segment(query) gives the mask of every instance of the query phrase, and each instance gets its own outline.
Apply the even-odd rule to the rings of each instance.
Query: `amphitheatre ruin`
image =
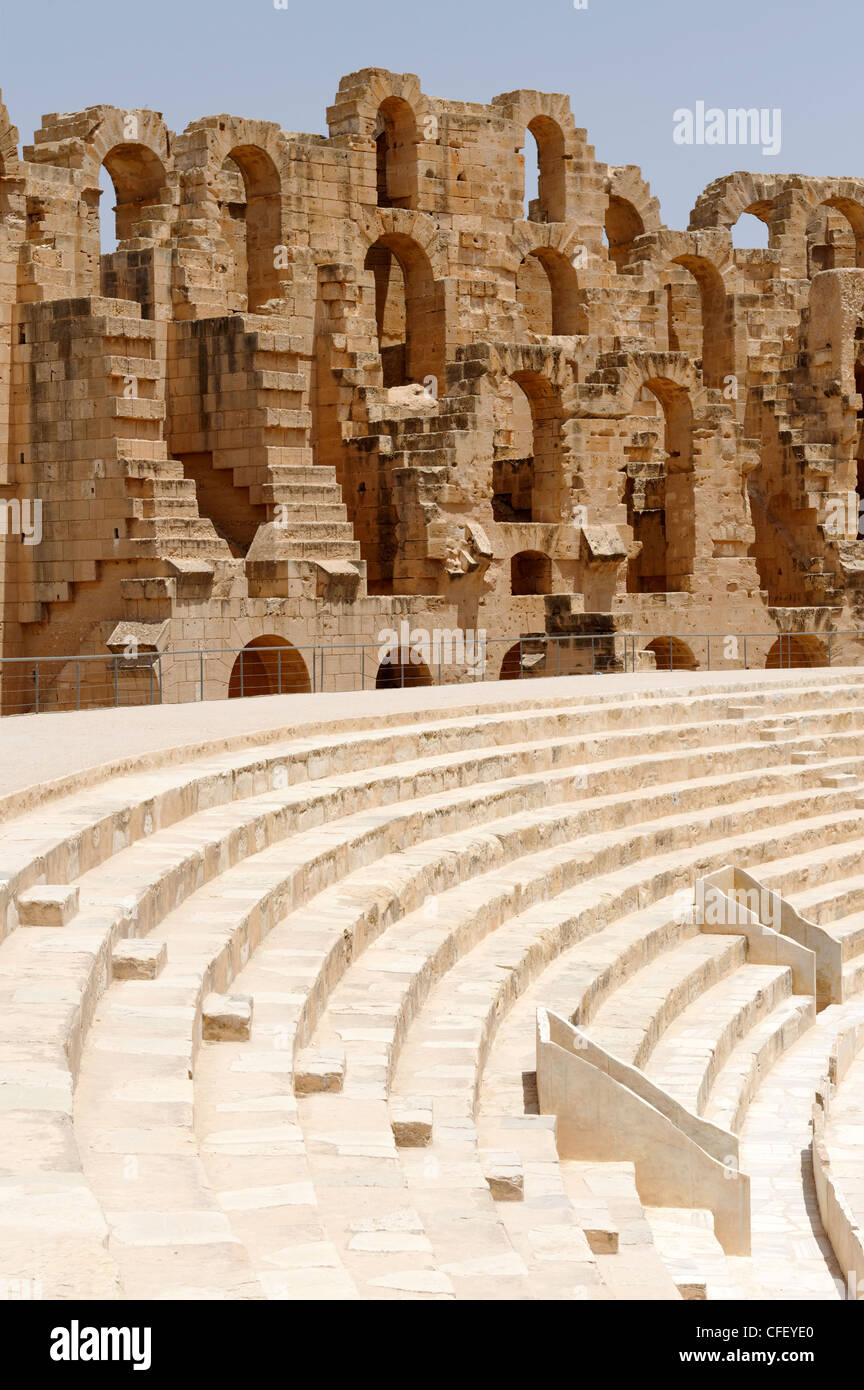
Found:
[[[864,755],[864,539],[864,179],[730,173],[698,195],[687,231],[669,229],[639,168],[599,163],[565,96],[514,90],[485,105],[427,97],[417,77],[369,68],[342,78],[322,136],[220,114],[170,132],[157,112],[101,106],[48,117],[25,148],[0,101],[0,740],[0,1296],[101,1300],[839,1299],[864,1295],[864,1090]],[[743,213],[767,224],[767,249],[732,245]],[[114,186],[116,247],[105,247],[104,170]],[[526,152],[537,147],[537,196],[526,177]]]

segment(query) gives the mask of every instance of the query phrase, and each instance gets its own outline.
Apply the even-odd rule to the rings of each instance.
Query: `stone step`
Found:
[[[813,1023],[816,1017],[815,1002],[810,996],[791,995],[783,999],[733,1047],[715,1079],[702,1112],[706,1119],[733,1133],[739,1133],[750,1102],[762,1081],[776,1061]]]
[[[736,1045],[775,1008],[792,995],[792,972],[790,968],[744,963],[727,977],[706,990],[675,1018],[652,1051],[643,1068],[649,1078],[693,1113],[702,1114],[715,1079]]]
[[[702,1002],[725,976],[732,974],[737,980],[747,961],[746,943],[743,937],[710,935],[699,933],[637,972],[602,1004],[585,1028],[589,1036],[607,1051],[629,1064],[647,1069],[662,1036],[666,1035],[681,1014],[689,1015],[689,1007]]]

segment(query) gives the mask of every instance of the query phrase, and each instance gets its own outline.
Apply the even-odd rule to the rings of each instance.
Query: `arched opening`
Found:
[[[538,115],[527,126],[525,149],[525,220],[535,222],[564,222],[567,216],[565,139],[561,127],[552,119],[544,115]]]
[[[271,695],[311,693],[311,683],[306,665],[299,651],[284,639],[274,635],[264,635],[249,643],[237,656],[230,676],[228,698],[246,698]]]
[[[129,299],[140,304],[143,318],[154,317],[156,292],[152,265],[132,264],[129,256],[116,254],[126,251],[129,243],[139,239],[153,241],[157,232],[155,224],[167,220],[169,198],[164,167],[159,157],[147,146],[130,141],[116,146],[106,154],[99,171],[99,213],[98,220],[100,247],[99,276],[99,293],[108,298]],[[107,211],[113,198],[113,222]]]
[[[807,256],[808,276],[823,270],[864,267],[864,207],[855,201],[839,197],[833,197],[826,200],[813,210],[807,224]]]
[[[628,562],[627,588],[630,593],[676,592],[685,589],[693,569],[695,553],[695,498],[692,469],[692,411],[687,389],[664,378],[645,382],[637,397],[628,423],[629,439],[624,441],[627,460],[624,479],[624,494],[628,523],[641,550]]]
[[[644,233],[644,222],[639,212],[632,203],[616,195],[609,196],[604,226],[609,255],[619,272],[627,265],[636,239]]]
[[[222,233],[232,252],[234,272],[229,291],[239,302],[228,307],[244,309],[251,313],[260,312],[268,302],[279,297],[280,285],[277,264],[277,249],[281,243],[281,180],[275,163],[265,151],[255,146],[236,146],[221,167],[219,196]]]
[[[389,97],[380,106],[375,130],[377,199],[378,206],[384,208],[416,208],[418,189],[417,162],[417,145],[418,141],[416,119],[412,108],[403,98]]]
[[[644,650],[654,654],[656,670],[672,671],[677,670],[692,671],[698,669],[698,663],[688,645],[679,639],[671,636],[655,638]]]
[[[391,234],[381,238],[370,247],[363,267],[374,274],[376,326],[385,387],[401,386],[413,381],[422,384],[429,375],[442,382],[444,373],[445,328],[442,297],[426,255],[416,242],[402,234]]]
[[[541,677],[545,674],[546,656],[545,644],[542,639],[529,637],[522,639],[508,649],[503,659],[499,674],[499,680],[509,680]]]
[[[428,666],[424,661],[404,660],[393,661],[385,659],[378,668],[375,685],[376,690],[383,690],[430,686],[434,683]]]
[[[107,175],[107,182],[100,170],[100,186],[115,196],[114,217],[115,246],[129,240],[148,236],[144,224],[162,217],[156,210],[162,208],[167,200],[166,176],[163,164],[155,152],[145,145],[129,142],[125,142],[116,146],[106,154],[102,162],[102,169]],[[102,234],[106,243],[110,243],[110,221]]]
[[[524,551],[518,553],[511,558],[511,594],[515,596],[542,595],[551,593],[552,572],[550,558],[541,552]]]
[[[102,256],[109,255],[116,251],[118,242],[116,226],[117,200],[116,191],[110,174],[104,163],[99,169],[99,214],[100,252]]]
[[[495,450],[493,462],[493,518],[502,522],[544,522],[556,524],[561,520],[563,497],[562,462],[562,438],[563,410],[559,392],[545,377],[531,371],[519,371],[502,383],[495,404]]]
[[[683,351],[695,362],[700,363],[705,386],[721,390],[726,376],[732,373],[732,339],[725,286],[722,276],[714,264],[703,257],[684,254],[676,258],[667,269],[666,278],[669,347],[671,351]]]
[[[799,635],[783,634],[773,645],[766,656],[765,669],[795,669],[826,666],[828,662],[827,647],[821,640],[811,635]]]
[[[516,283],[516,301],[523,307],[529,330],[538,335],[549,336],[585,335],[589,332],[584,292],[580,288],[576,271],[571,262],[561,253],[545,248],[538,248],[524,258],[517,272]]]
[[[770,233],[768,218],[771,204],[761,205],[754,205],[742,212],[731,228],[732,248],[743,250],[769,248]]]

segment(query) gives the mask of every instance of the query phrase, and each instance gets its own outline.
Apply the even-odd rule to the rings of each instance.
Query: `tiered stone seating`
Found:
[[[722,1254],[703,1215],[642,1210],[631,1165],[558,1160],[553,1120],[535,1113],[534,1017],[539,1003],[560,1014],[694,1112],[741,1136],[741,1169],[760,1146],[754,1118],[775,1075],[809,1040],[821,1058],[847,1005],[819,1014],[784,966],[753,962],[743,935],[710,933],[680,913],[680,896],[699,876],[735,862],[814,911],[857,908],[854,849],[863,830],[860,678],[852,671],[767,684],[741,676],[730,691],[680,682],[663,695],[497,701],[489,687],[476,711],[390,714],[380,729],[339,726],[164,766],[135,769],[12,818],[0,830],[9,911],[0,953],[0,1102],[7,1118],[0,1241],[7,1267],[37,1263],[47,1296],[237,1298],[578,1298],[728,1296],[762,1287],[759,1249],[748,1263]],[[208,996],[227,993],[252,1000],[249,1039],[204,1040]],[[852,993],[864,934],[838,915]],[[835,1286],[819,1249],[811,1272],[816,1293]],[[784,739],[761,737],[785,719]]]

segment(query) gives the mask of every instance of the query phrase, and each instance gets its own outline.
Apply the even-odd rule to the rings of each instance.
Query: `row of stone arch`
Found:
[[[229,680],[228,698],[251,698],[269,695],[311,693],[313,684],[307,665],[301,653],[287,640],[270,634],[255,639],[236,657]],[[823,667],[829,665],[829,651],[825,641],[811,634],[782,634],[770,647],[764,661],[764,669],[794,669]],[[435,674],[417,654],[405,653],[405,659],[382,661],[374,670],[374,689],[384,689],[424,687],[436,684]],[[690,645],[680,637],[666,636],[652,639],[641,651],[653,656],[657,670],[692,671],[700,668]],[[497,678],[503,680],[529,678],[551,674],[544,660],[526,661],[525,652],[537,645],[536,641],[519,641],[508,647],[498,665]]]

